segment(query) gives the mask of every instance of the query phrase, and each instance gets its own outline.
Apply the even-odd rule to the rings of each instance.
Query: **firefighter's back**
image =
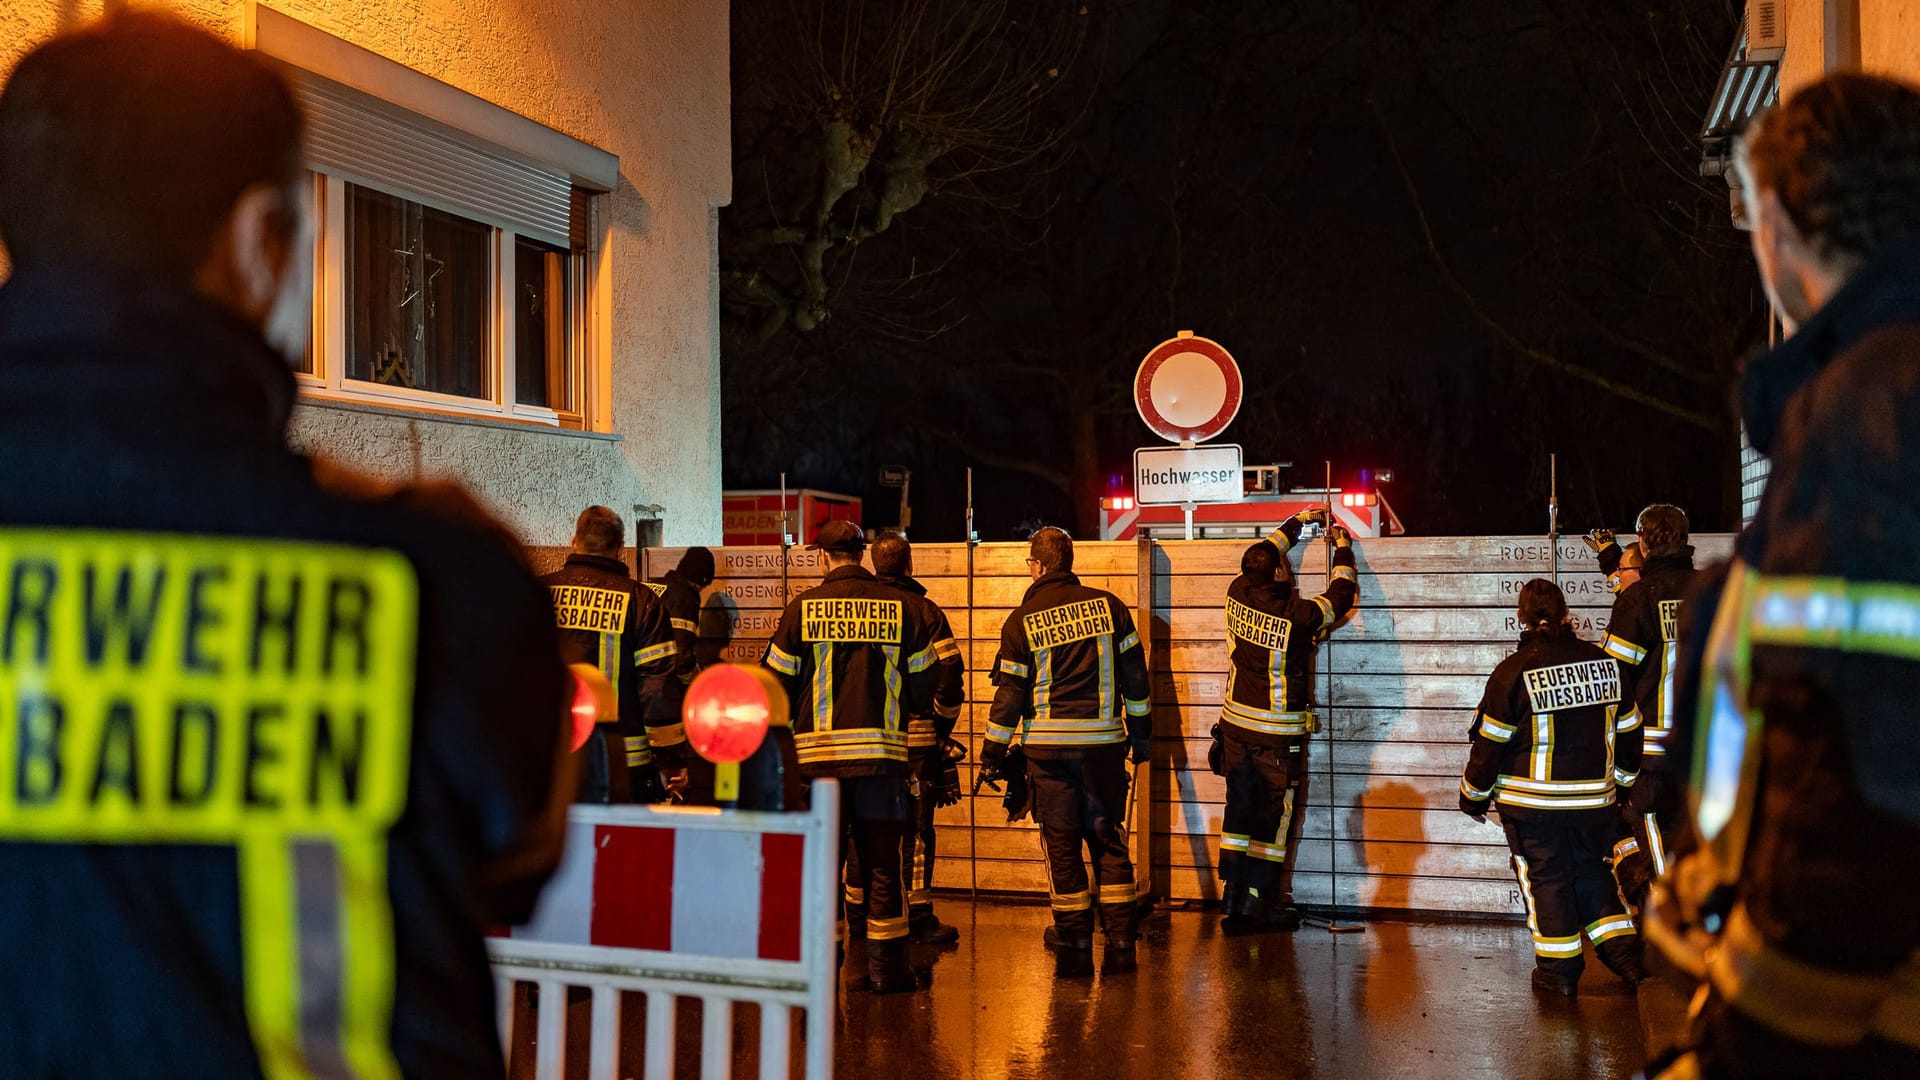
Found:
[[[154,16],[130,16],[75,35],[22,60],[0,105],[0,229],[16,264],[0,295],[0,950],[0,1072],[19,1077],[500,1076],[483,927],[523,915],[558,855],[554,799],[565,687],[546,598],[497,524],[449,488],[354,496],[322,483],[286,440],[294,378],[262,336],[263,310],[244,317],[181,265],[99,260],[157,250],[150,218],[101,194],[117,175],[194,190],[193,170],[239,167],[177,153],[178,141],[272,136],[297,150],[297,113],[276,75],[213,38]],[[133,224],[89,256],[83,229],[48,236],[23,203],[48,191],[39,170]],[[54,102],[81,93],[145,121],[141,138],[115,151],[119,129],[34,122]],[[225,221],[264,211],[242,198],[231,208],[183,203],[165,208],[167,228],[188,229],[198,212]],[[148,170],[138,155],[176,127],[191,128]],[[82,182],[61,168],[84,157],[97,167]]]

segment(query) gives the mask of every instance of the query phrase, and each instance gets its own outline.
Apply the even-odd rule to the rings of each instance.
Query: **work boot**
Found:
[[[1043,943],[1048,949],[1058,951],[1079,951],[1092,952],[1092,934],[1063,934],[1057,926],[1048,926],[1043,935]]]
[[[844,941],[838,941],[836,945],[836,970],[841,972],[847,989],[856,992],[864,992],[870,989],[870,982],[867,966],[863,963],[848,963],[848,949]]]
[[[914,991],[918,986],[908,961],[908,941],[901,939],[883,942],[869,941],[867,946],[869,990],[876,995]]]
[[[1569,976],[1537,967],[1532,974],[1531,982],[1534,989],[1569,998],[1576,997],[1578,990],[1578,976]]]
[[[1616,957],[1607,965],[1627,986],[1637,986],[1651,977],[1644,967],[1639,957],[1635,956]]]
[[[1056,927],[1048,927],[1043,936],[1043,941],[1047,948],[1055,952],[1056,978],[1081,978],[1094,976],[1091,934],[1063,933]]]
[[[1103,956],[1101,967],[1102,976],[1134,973],[1137,969],[1137,950],[1131,942],[1120,944],[1110,940],[1107,944]]]
[[[1280,931],[1295,931],[1302,925],[1302,914],[1298,907],[1290,903],[1274,906],[1269,910],[1264,921],[1265,928]]]
[[[948,945],[958,943],[961,934],[956,927],[941,922],[930,908],[913,914],[909,924],[909,938],[914,944],[931,945]]]
[[[1229,884],[1223,887],[1222,902],[1223,916],[1221,930],[1226,936],[1238,936],[1256,931],[1259,927],[1256,916],[1260,906],[1255,896],[1244,886]]]

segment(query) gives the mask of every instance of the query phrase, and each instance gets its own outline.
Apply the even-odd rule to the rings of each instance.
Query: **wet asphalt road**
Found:
[[[1294,933],[1227,938],[1217,915],[1188,911],[1160,912],[1148,920],[1135,974],[1060,980],[1040,938],[1052,916],[1044,904],[941,899],[937,911],[964,934],[958,946],[914,950],[924,989],[882,998],[842,986],[836,1041],[836,1075],[842,1080],[1054,1080],[1065,1078],[1396,1080],[1627,1078],[1641,1066],[1642,1026],[1634,995],[1590,957],[1580,996],[1573,1001],[1536,994],[1529,986],[1532,956],[1526,928],[1515,923],[1370,921],[1362,933],[1337,936],[1311,926]],[[676,1007],[676,1080],[700,1077],[701,1003],[681,998]],[[758,1009],[744,1004],[735,1011],[733,1077],[759,1076]],[[641,1076],[645,1008],[640,994],[624,999],[621,1077]],[[590,1016],[586,997],[576,994],[569,1011],[569,1080],[585,1080]],[[511,1077],[532,1080],[533,1026],[524,983]],[[792,1059],[798,1076],[803,1025],[795,1024]]]
[[[881,997],[845,991],[836,1056],[839,1076],[931,1078],[1186,1077],[1196,1078],[1499,1078],[1505,1080],[1630,1077],[1641,1064],[1641,1030],[1635,997],[1590,957],[1581,996],[1573,1001],[1537,995],[1527,983],[1533,960],[1524,926],[1502,923],[1369,922],[1364,933],[1337,936],[1312,926],[1292,934],[1226,938],[1215,915],[1174,910],[1148,920],[1137,974],[1059,981],[1039,939],[1051,916],[1045,906],[942,900],[938,911],[964,933],[958,947],[917,952],[931,986],[916,994]]]

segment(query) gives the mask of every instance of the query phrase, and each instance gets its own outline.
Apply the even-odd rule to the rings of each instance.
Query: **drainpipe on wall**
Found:
[[[1859,0],[1823,0],[1823,30],[1824,70],[1828,72],[1858,69],[1861,63]]]

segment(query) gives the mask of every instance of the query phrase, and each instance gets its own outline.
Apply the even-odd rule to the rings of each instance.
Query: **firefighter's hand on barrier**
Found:
[[[1348,548],[1352,546],[1352,536],[1346,527],[1337,524],[1329,527],[1328,534],[1335,546],[1341,548]]]
[[[1225,777],[1224,762],[1224,741],[1220,726],[1216,722],[1210,730],[1210,741],[1207,753],[1207,764],[1210,772],[1217,776]]]
[[[1488,801],[1473,800],[1462,794],[1459,798],[1459,807],[1462,812],[1477,822],[1482,824],[1486,823],[1489,806]]]
[[[1295,515],[1295,519],[1305,524],[1315,524],[1324,526],[1328,524],[1329,519],[1327,510],[1322,506],[1301,511]]]
[[[1597,554],[1616,543],[1615,534],[1610,529],[1598,528],[1591,531],[1581,538],[1583,542],[1591,551]]]
[[[1151,754],[1151,740],[1147,738],[1130,740],[1130,764],[1139,765],[1149,761]]]

